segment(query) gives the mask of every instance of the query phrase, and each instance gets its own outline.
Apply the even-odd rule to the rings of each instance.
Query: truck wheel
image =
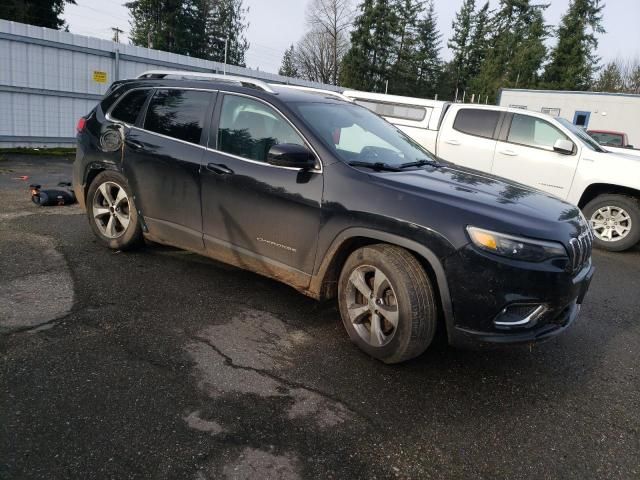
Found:
[[[640,239],[640,200],[629,196],[613,194],[605,194],[597,197],[588,203],[583,210],[593,230],[595,238],[594,244],[599,248],[610,251],[624,251],[634,246]]]
[[[437,308],[432,286],[423,268],[414,256],[404,249],[392,245],[378,244],[359,248],[349,256],[341,272],[338,287],[338,300],[342,320],[351,340],[368,354],[389,364],[402,362],[423,353],[433,340],[437,323]]]
[[[142,230],[138,218],[138,214],[133,201],[133,197],[126,178],[117,172],[105,171],[96,176],[88,190],[86,202],[86,209],[90,225],[95,234],[104,245],[112,249],[123,250],[135,248],[143,243]]]

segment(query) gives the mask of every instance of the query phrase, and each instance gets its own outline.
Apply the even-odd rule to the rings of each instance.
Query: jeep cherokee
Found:
[[[268,84],[247,78],[154,70],[134,79],[115,82],[100,103],[78,122],[77,153],[74,169],[74,189],[96,236],[109,248],[124,250],[140,245],[144,238],[185,249],[279,280],[318,300],[337,298],[341,318],[351,340],[370,355],[390,364],[418,356],[430,345],[440,324],[451,344],[469,346],[531,342],[547,339],[565,330],[576,317],[594,271],[591,260],[592,232],[578,208],[545,193],[498,177],[453,165],[437,158],[379,116],[335,93]]]

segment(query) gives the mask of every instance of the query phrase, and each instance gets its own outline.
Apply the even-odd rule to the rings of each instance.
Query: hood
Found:
[[[398,192],[396,197],[403,202],[410,202],[409,196],[430,207],[422,209],[423,221],[415,219],[418,224],[431,224],[436,215],[428,210],[438,208],[439,221],[450,222],[449,228],[455,223],[466,225],[472,225],[512,234],[557,241],[567,244],[571,237],[576,236],[584,229],[584,220],[578,208],[550,194],[506,179],[467,168],[447,164],[439,168],[424,168],[401,172],[382,172],[373,174],[379,183]],[[423,201],[429,199],[429,204]],[[397,215],[403,215],[400,210]]]
[[[629,159],[637,161],[640,161],[640,150],[636,149],[631,149],[612,147],[604,147],[608,152],[605,156],[614,156],[617,158],[622,158]],[[598,153],[602,155],[599,151]]]

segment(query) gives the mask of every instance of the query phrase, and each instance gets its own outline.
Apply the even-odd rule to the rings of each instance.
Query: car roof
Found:
[[[286,103],[311,102],[334,103],[350,103],[351,101],[337,92],[312,88],[273,84],[269,84],[259,81],[254,85],[249,78],[245,84],[235,80],[242,77],[229,77],[230,81],[217,75],[216,78],[159,78],[155,77],[128,79],[114,82],[114,89],[121,85],[126,85],[126,89],[137,88],[160,88],[164,87],[215,90],[237,93],[241,93],[271,101]]]

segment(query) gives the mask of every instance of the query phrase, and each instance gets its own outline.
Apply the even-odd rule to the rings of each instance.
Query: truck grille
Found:
[[[571,239],[569,243],[569,249],[570,269],[573,274],[581,270],[589,261],[591,257],[593,240],[593,234],[590,226],[585,221],[582,232],[576,237]]]

